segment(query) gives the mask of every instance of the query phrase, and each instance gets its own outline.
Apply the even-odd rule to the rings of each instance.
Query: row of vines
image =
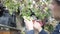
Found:
[[[50,11],[49,6],[50,0],[3,0],[4,7],[5,6],[10,10],[8,11],[12,14],[13,11],[16,11],[17,12],[19,6],[20,10],[20,15],[23,16],[30,17],[31,13],[31,11],[36,15],[34,16],[38,17],[38,19],[42,20],[46,17],[47,19],[50,15]],[[49,24],[50,25],[46,25],[45,28],[47,27],[47,30],[50,31],[48,32],[53,31],[53,26]]]

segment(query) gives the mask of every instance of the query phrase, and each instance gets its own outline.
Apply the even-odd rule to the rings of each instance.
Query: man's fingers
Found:
[[[41,28],[41,26],[36,20],[34,24],[36,26],[40,26]]]

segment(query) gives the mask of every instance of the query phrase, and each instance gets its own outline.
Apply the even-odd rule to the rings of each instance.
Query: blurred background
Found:
[[[51,15],[51,10],[49,9],[50,6],[49,5],[50,5],[50,2],[51,0],[0,0],[0,5],[4,5],[0,7],[4,7],[4,10],[7,10],[8,13],[9,13],[10,16],[9,17],[12,16],[11,20],[12,20],[12,22],[15,22],[11,24],[9,26],[11,26],[11,27],[7,27],[9,25],[5,24],[5,25],[7,25],[6,27],[8,28],[0,27],[3,30],[3,29],[10,29],[8,31],[12,33],[12,32],[15,32],[18,33],[18,32],[22,34],[25,34],[25,23],[24,22],[23,16],[26,16],[29,21],[30,17],[33,17],[33,19],[38,19],[38,20],[41,20],[41,21],[43,25],[42,26],[43,29],[45,29],[49,34],[52,33],[53,30],[54,30],[55,26],[57,25],[57,21],[52,17],[52,15]],[[34,33],[37,34],[38,32]],[[13,25],[13,24],[15,24]],[[7,14],[6,14],[7,15]],[[5,17],[4,17],[5,18]],[[29,17],[29,18],[28,17]],[[14,19],[13,19],[14,18]],[[10,21],[9,21],[10,22]],[[4,24],[4,23],[3,23]],[[11,25],[12,25],[12,26]],[[5,30],[4,30],[5,31]]]

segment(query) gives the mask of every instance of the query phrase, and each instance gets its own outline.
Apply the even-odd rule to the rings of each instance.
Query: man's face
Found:
[[[60,8],[59,4],[58,6],[56,2],[52,1],[50,7],[51,11],[52,9],[52,13],[53,17],[57,20],[60,20]]]

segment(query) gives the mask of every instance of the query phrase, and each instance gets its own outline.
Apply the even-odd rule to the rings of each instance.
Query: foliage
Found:
[[[21,13],[22,13],[23,16],[27,16],[27,17],[31,15],[31,11],[28,9],[30,8],[24,7]]]
[[[11,14],[13,11],[17,11],[19,5],[21,7],[22,10],[21,10],[21,13],[23,16],[30,16],[31,15],[31,11],[29,9],[31,9],[35,14],[36,17],[38,17],[39,19],[44,19],[45,16],[47,16],[48,17],[50,13],[49,13],[49,9],[47,8],[47,3],[50,1],[46,0],[45,1],[41,0],[39,1],[39,0],[37,2],[35,2],[35,4],[33,3],[33,0],[22,0],[20,2],[17,2],[16,0],[13,1],[13,0],[5,0],[4,4],[9,10]],[[31,8],[31,4],[33,7]],[[36,4],[38,7],[36,7]],[[24,6],[22,6],[24,4]],[[42,2],[41,1],[42,1]],[[22,6],[22,7],[21,6]],[[35,6],[35,7],[34,7]],[[23,9],[22,8],[23,8]]]
[[[47,31],[52,32],[54,30],[53,25],[49,24],[46,24],[44,27]]]
[[[15,2],[12,0],[5,0],[4,3],[4,4],[9,10],[11,14],[13,11],[17,11],[18,7],[19,5],[20,7],[20,3],[19,2]]]
[[[22,11],[22,15],[25,16],[30,16],[31,12],[29,9],[33,10],[31,11],[35,13],[35,16],[39,18],[40,19],[45,19],[43,18],[47,16],[48,17],[50,15],[49,10],[47,7],[46,3],[48,3],[48,1],[44,1],[40,0],[43,2],[35,2],[35,3],[34,5],[33,1],[27,1],[28,0],[24,1],[26,3],[23,3],[24,5],[25,6],[21,8],[23,8]],[[30,8],[32,4],[32,6],[34,7]],[[37,4],[38,7],[36,7]],[[28,14],[27,15],[27,13],[28,13]]]
[[[49,5],[49,0],[42,0],[35,2],[37,1],[33,2],[33,0],[29,1],[31,0],[23,0],[19,2],[16,1],[15,3],[13,0],[5,0],[4,5],[7,6],[7,7],[9,10],[11,14],[13,11],[17,11],[19,5],[21,8],[20,7],[22,16],[27,16],[28,17],[29,16],[30,18],[31,12],[32,9],[32,12],[34,12],[36,17],[38,17],[38,19],[42,19],[40,20],[44,19],[44,18],[49,16],[50,14],[49,9],[47,5]],[[46,26],[48,31],[52,31],[53,30],[53,26],[51,25],[47,25],[49,24],[45,25],[45,28]],[[29,10],[30,8],[31,10]],[[31,7],[32,7],[33,8],[31,8]]]

